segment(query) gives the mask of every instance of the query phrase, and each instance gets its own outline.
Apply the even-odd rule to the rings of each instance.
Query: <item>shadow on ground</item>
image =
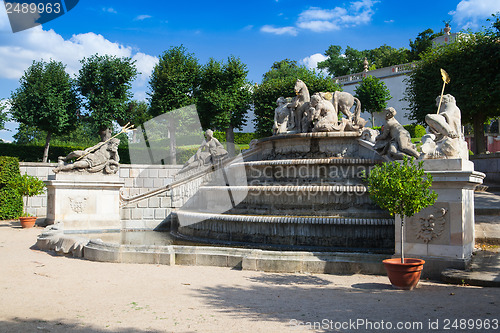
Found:
[[[107,327],[105,328],[98,328],[80,323],[69,323],[63,320],[59,321],[46,321],[34,319],[29,319],[13,318],[8,321],[0,321],[0,332],[5,333],[33,332],[46,333],[48,332],[53,333],[140,333],[144,332],[153,333],[163,333],[167,331],[162,330],[161,331],[148,329],[142,330],[135,328],[120,328],[112,329]]]
[[[286,323],[290,330],[314,325],[315,332],[326,332],[335,331],[335,323],[341,323],[360,320],[365,323],[385,321],[393,323],[404,322],[414,322],[423,324],[421,331],[426,331],[431,320],[437,320],[463,318],[496,318],[498,312],[500,289],[470,287],[422,282],[416,290],[410,291],[395,290],[388,281],[364,283],[357,277],[345,276],[345,279],[352,279],[353,283],[339,285],[331,281],[316,276],[265,274],[263,276],[248,278],[253,283],[248,287],[240,287],[228,285],[192,290],[196,297],[202,298],[204,303],[222,313],[228,314],[236,318],[244,318],[256,321],[275,321]],[[350,332],[371,331],[370,326],[360,326],[350,330],[341,329],[342,332]],[[297,328],[298,323],[303,326]]]

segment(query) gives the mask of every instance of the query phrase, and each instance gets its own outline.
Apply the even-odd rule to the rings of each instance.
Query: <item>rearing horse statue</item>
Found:
[[[294,89],[296,94],[296,96],[292,102],[292,104],[294,111],[293,113],[294,115],[297,132],[299,133],[303,132],[303,128],[302,121],[304,111],[308,110],[310,105],[310,96],[309,91],[307,87],[304,82],[297,78]]]

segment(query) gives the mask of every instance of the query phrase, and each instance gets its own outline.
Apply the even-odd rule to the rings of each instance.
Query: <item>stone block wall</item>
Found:
[[[119,175],[121,180],[125,183],[122,193],[124,197],[135,196],[166,185],[172,182],[175,174],[179,171],[182,166],[170,165],[120,165]],[[172,202],[172,197],[170,191],[163,194],[121,207],[120,212],[123,228],[154,228],[163,222],[166,221],[174,206]],[[35,176],[43,180],[47,180],[49,175],[54,175],[52,169],[56,167],[55,163],[42,163],[20,162],[20,173]],[[30,198],[29,197],[27,209],[28,213],[40,217],[46,217],[47,198],[46,194]],[[181,186],[177,191],[183,191]]]
[[[485,174],[486,176],[483,182],[487,185],[500,184],[500,152],[495,153],[479,155],[474,155],[469,158],[474,164],[474,169]]]

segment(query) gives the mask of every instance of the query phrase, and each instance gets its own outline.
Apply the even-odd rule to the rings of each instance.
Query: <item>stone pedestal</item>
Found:
[[[45,183],[47,187],[47,216],[46,221],[49,225],[63,221],[65,230],[88,230],[121,229],[121,224],[119,210],[119,192],[125,183],[119,179],[118,174],[110,175],[73,172],[74,173],[61,173],[50,176]]]
[[[445,268],[465,269],[470,261],[474,248],[474,188],[481,183],[485,175],[479,172],[474,171],[474,165],[471,161],[459,159],[438,159],[436,160],[425,160],[424,169],[433,176],[433,183],[432,188],[438,195],[437,201],[433,206],[426,208],[412,217],[406,218],[405,229],[405,257],[421,258],[426,261],[423,274],[428,277],[436,277]],[[401,219],[397,216],[395,228],[395,248],[396,256],[400,256],[401,232]]]

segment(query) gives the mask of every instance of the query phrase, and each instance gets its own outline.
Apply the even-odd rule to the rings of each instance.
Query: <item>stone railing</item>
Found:
[[[337,77],[334,78],[335,83],[346,85],[356,83],[360,81],[365,77],[369,75],[380,78],[405,74],[412,71],[416,67],[416,63],[405,63],[407,64],[402,64],[373,70],[365,72],[358,73]]]

